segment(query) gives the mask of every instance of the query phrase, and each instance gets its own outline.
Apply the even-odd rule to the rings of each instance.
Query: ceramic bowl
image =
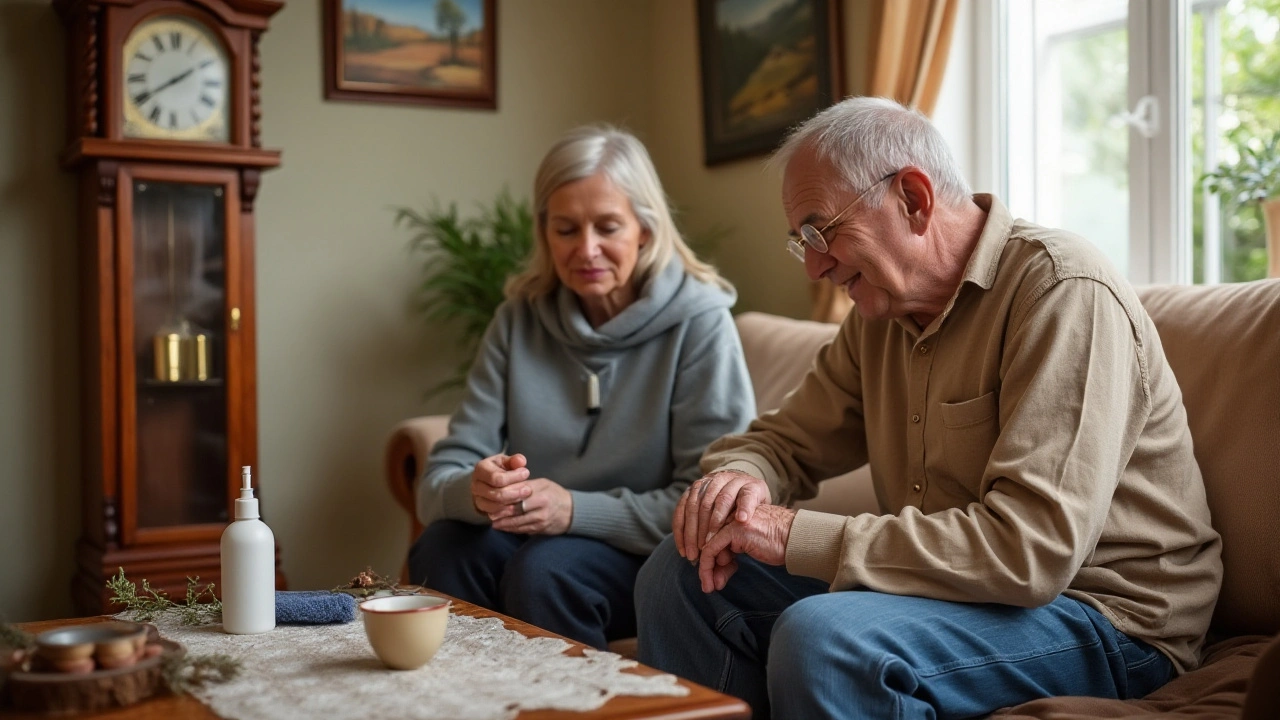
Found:
[[[443,641],[449,615],[450,600],[427,595],[407,595],[370,599],[360,604],[366,634],[376,655],[389,669],[412,670],[422,666],[434,656]]]
[[[36,637],[37,654],[60,671],[68,672],[85,672],[86,661],[92,659],[105,668],[125,667],[136,662],[145,645],[147,637],[147,628],[143,624],[121,621],[99,623],[55,629],[42,633]],[[90,672],[93,668],[91,662],[86,666]]]

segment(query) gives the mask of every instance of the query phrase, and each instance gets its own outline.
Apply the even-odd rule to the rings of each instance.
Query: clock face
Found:
[[[198,21],[184,16],[163,16],[144,21],[133,30],[123,48],[124,121],[123,133],[126,137],[227,142],[229,137],[230,73],[226,52],[217,37]]]

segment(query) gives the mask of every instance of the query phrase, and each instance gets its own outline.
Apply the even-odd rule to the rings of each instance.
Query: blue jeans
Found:
[[[635,636],[634,587],[645,557],[624,552],[601,541],[578,536],[536,536],[516,535],[458,521],[440,520],[427,527],[409,551],[410,580],[477,605],[499,612],[603,650],[610,640]]]
[[[943,718],[983,717],[997,709],[1048,696],[1081,695],[1123,699],[1140,697],[1168,682],[1175,672],[1171,663],[1161,652],[1116,630],[1104,616],[1086,604],[1061,596],[1046,606],[1031,609],[995,604],[964,604],[862,590],[829,592],[826,583],[738,556],[739,569],[721,592],[702,593],[695,568],[677,554],[670,536],[654,552],[642,570],[636,586],[640,661],[748,701],[757,718]]]

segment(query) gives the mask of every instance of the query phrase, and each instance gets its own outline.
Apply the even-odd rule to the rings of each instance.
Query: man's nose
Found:
[[[806,245],[805,248],[805,260],[804,262],[806,273],[809,279],[816,282],[822,279],[824,275],[834,267],[836,261],[827,253],[821,253]]]

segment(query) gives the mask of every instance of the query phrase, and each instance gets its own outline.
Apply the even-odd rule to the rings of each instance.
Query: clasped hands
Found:
[[[572,520],[573,501],[571,493],[554,481],[544,478],[531,479],[525,456],[521,454],[510,455],[498,454],[483,459],[473,469],[470,486],[473,504],[477,511],[488,516],[494,529],[515,534],[558,535],[567,532]]]
[[[744,553],[758,561],[774,566],[784,564],[788,539],[795,511],[771,504],[768,486],[761,479],[736,471],[716,471],[694,482],[679,499],[673,517],[673,534],[678,554],[697,565],[702,591],[706,593],[722,590],[737,568],[736,555]]]

